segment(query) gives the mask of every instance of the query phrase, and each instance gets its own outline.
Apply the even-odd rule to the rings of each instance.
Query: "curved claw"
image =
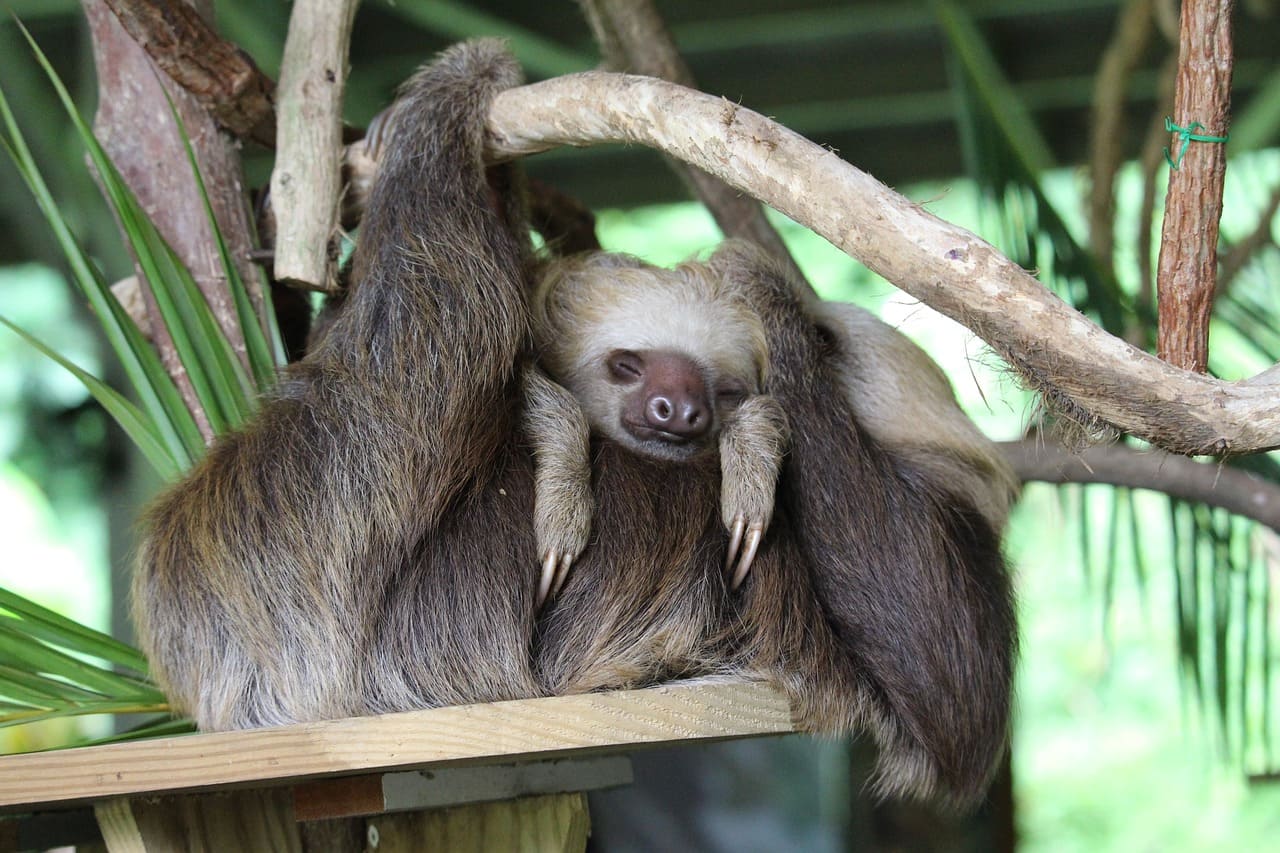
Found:
[[[746,524],[745,519],[741,514],[735,516],[731,530],[731,537],[728,546],[724,566],[725,573],[728,573],[734,562],[737,557],[739,549],[741,545]]]
[[[556,575],[554,584],[551,591],[551,597],[557,596],[560,592],[566,580],[573,561],[573,556],[569,554],[565,554],[556,569]]]
[[[552,589],[556,576],[559,557],[554,549],[547,552],[542,561],[538,587],[537,591],[535,609],[540,609],[545,604]]]
[[[730,583],[730,589],[735,590],[739,587],[751,568],[753,562],[764,533],[762,524],[752,524],[746,536],[742,555],[735,568]]]

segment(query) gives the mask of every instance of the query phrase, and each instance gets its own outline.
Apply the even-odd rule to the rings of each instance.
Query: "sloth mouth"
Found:
[[[693,439],[675,433],[630,422],[625,422],[624,425],[629,432],[638,439],[645,441],[655,440],[665,443],[681,445],[693,443]]]
[[[626,443],[637,453],[661,459],[672,460],[685,460],[697,455],[706,447],[705,436],[692,438],[623,419],[622,424],[628,439]]]

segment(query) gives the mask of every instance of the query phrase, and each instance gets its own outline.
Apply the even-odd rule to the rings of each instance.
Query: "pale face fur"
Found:
[[[542,277],[533,301],[533,325],[539,361],[552,377],[567,388],[584,408],[593,430],[645,455],[681,460],[716,446],[720,425],[747,399],[762,392],[768,355],[761,319],[732,288],[702,264],[686,264],[672,271],[651,267],[632,257],[598,254],[551,263]],[[715,421],[696,444],[675,446],[638,437],[621,422],[627,396],[635,390],[612,374],[609,364],[619,353],[673,353],[685,356],[698,366]]]

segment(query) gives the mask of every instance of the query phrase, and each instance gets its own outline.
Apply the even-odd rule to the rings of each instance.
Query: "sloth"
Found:
[[[818,305],[754,246],[727,242],[707,262],[665,271],[607,254],[569,260],[536,278],[516,167],[483,165],[485,118],[494,93],[519,82],[518,68],[499,42],[479,41],[453,47],[407,82],[387,128],[344,303],[302,360],[286,369],[249,424],[225,436],[147,511],[133,587],[135,620],[154,675],[174,705],[206,730],[235,729],[428,707],[649,685],[672,679],[732,677],[764,679],[787,693],[799,728],[830,734],[867,733],[879,743],[879,791],[969,804],[980,798],[1006,745],[1015,639],[1012,599],[999,539],[1013,481],[997,455],[958,411],[937,368],[892,331],[856,312]]]
[[[549,389],[541,371],[531,371],[526,396],[530,417],[525,429],[536,455],[535,526],[542,563],[539,597],[558,591],[572,562],[587,544],[592,510],[587,437],[591,431],[641,455],[680,464],[707,452],[719,452],[721,518],[730,535],[725,561],[731,589],[737,589],[748,571],[772,515],[775,487],[788,437],[788,422],[776,400],[763,392],[767,368],[767,348],[763,327],[747,300],[700,264],[687,264],[673,271],[657,269],[629,256],[599,252],[559,260],[544,267],[531,299],[534,346],[539,364],[565,393]]]
[[[749,300],[697,262],[666,271],[628,255],[596,251],[553,261],[542,267],[531,300],[534,346],[540,369],[530,369],[526,385],[527,433],[537,456],[535,525],[542,568],[539,601],[559,590],[574,559],[587,544],[592,508],[587,437],[592,430],[641,454],[678,461],[718,448],[720,456],[722,520],[731,533],[725,564],[732,590],[744,580],[772,514],[775,484],[789,437],[789,424],[776,399],[763,393],[769,356],[764,329]],[[857,345],[865,356],[859,363],[843,360],[844,394],[866,429],[883,446],[910,457],[940,485],[949,484],[960,499],[972,500],[998,533],[1003,529],[1018,483],[1010,467],[958,405],[947,377],[917,345],[857,305],[810,299],[807,308],[840,342],[844,352]],[[797,299],[812,296],[806,287],[795,285]]]

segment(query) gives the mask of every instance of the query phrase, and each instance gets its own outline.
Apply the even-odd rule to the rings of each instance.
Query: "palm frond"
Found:
[[[1271,640],[1269,599],[1272,562],[1255,543],[1273,534],[1250,521],[1160,495],[1167,509],[1164,534],[1171,545],[1172,603],[1180,677],[1189,715],[1203,722],[1221,759],[1247,771],[1275,766],[1271,743],[1279,721],[1271,714],[1273,646]],[[950,51],[953,87],[968,170],[985,191],[1000,246],[1022,265],[1038,270],[1043,280],[1114,335],[1154,327],[1153,318],[1141,314],[1126,288],[1075,235],[1045,189],[1044,174],[1053,164],[1048,144],[1006,80],[977,26],[960,6],[948,0],[935,0],[933,7]],[[1103,637],[1109,639],[1119,565],[1131,553],[1135,579],[1145,596],[1148,568],[1142,552],[1160,524],[1148,498],[1138,505],[1130,491],[1109,486],[1060,486],[1076,499],[1063,501],[1065,510],[1076,518],[1079,548],[1088,584],[1099,604]],[[1246,355],[1270,364],[1280,360],[1280,336],[1275,331],[1273,290],[1242,277],[1218,305],[1215,322],[1224,335],[1215,339],[1214,372],[1232,373]],[[1280,483],[1280,466],[1268,455],[1227,461]],[[1131,547],[1121,547],[1127,534]]]
[[[265,300],[265,317],[259,318],[214,218],[210,201],[185,130],[178,124],[244,335],[248,367],[242,364],[189,271],[161,235],[79,114],[52,67],[24,29],[35,55],[78,132],[138,266],[149,287],[205,417],[216,433],[237,427],[255,410],[259,393],[273,383],[284,352],[269,301]],[[147,663],[141,652],[0,587],[0,727],[80,715],[153,713],[161,716],[111,740],[190,730],[190,722],[172,720],[165,697],[147,677]],[[0,322],[75,375],[132,439],[163,478],[175,478],[204,453],[204,440],[191,413],[152,347],[112,293],[74,236],[53,198],[1,89],[0,114],[6,132],[0,139],[57,237],[78,288],[86,297],[139,400],[137,404],[4,318]]]
[[[141,713],[167,713],[167,699],[146,677],[146,661],[137,650],[0,587],[0,728],[63,717],[102,714]]]
[[[1041,179],[1055,165],[1050,147],[1003,73],[970,15],[951,0],[933,0],[933,8],[948,47],[950,76],[956,100],[956,113],[967,169],[992,203],[1001,235],[996,241],[1011,259],[1040,273],[1042,278],[1084,313],[1091,315],[1111,334],[1123,335],[1135,309],[1114,277],[1074,235],[1062,214],[1046,193]]]

